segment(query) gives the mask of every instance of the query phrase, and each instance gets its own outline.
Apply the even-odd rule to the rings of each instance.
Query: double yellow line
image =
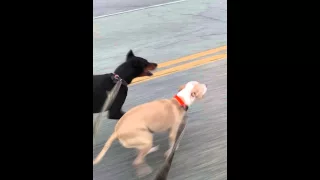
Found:
[[[178,65],[173,67],[158,71],[152,74],[154,75],[150,77],[143,77],[137,78],[132,81],[131,85],[136,84],[150,80],[168,75],[173,73],[182,71],[186,70],[206,64],[217,60],[223,59],[227,57],[226,53],[217,54],[212,56],[206,57],[204,56],[206,56],[226,50],[227,50],[227,46],[224,46],[212,49],[198,53],[187,56],[177,59],[165,62],[158,64],[158,69],[163,68],[170,66],[187,61],[191,61],[192,62],[181,64],[183,65]],[[201,58],[197,60],[194,60],[198,58]]]

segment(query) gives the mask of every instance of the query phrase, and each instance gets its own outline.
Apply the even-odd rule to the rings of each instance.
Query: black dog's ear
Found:
[[[134,55],[132,50],[130,50],[127,54],[127,60],[126,58],[127,61],[133,57],[136,55]]]

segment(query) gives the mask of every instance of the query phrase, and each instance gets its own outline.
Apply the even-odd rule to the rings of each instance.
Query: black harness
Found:
[[[184,106],[180,106],[186,111],[188,111],[189,106],[185,105]]]
[[[121,84],[125,86],[129,85],[128,84],[124,79],[120,79],[122,78],[118,75],[114,73],[113,72],[111,77],[112,81],[116,84],[119,80],[121,80]]]

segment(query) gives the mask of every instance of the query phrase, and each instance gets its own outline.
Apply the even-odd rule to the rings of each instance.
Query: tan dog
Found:
[[[115,131],[108,140],[99,154],[93,162],[93,164],[97,164],[105,154],[115,139],[118,139],[121,144],[126,148],[136,148],[139,152],[132,165],[137,166],[143,164],[145,156],[150,153],[156,151],[158,147],[153,147],[153,132],[163,132],[170,129],[169,136],[170,149],[165,153],[165,157],[172,151],[172,147],[176,139],[176,135],[180,124],[189,106],[197,99],[201,99],[207,90],[206,85],[195,81],[192,81],[180,87],[178,94],[171,99],[158,100],[137,106],[128,111],[118,122],[115,127]]]

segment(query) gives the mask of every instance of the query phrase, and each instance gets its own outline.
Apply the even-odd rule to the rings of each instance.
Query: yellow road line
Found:
[[[220,54],[212,56],[206,58],[194,61],[181,65],[166,69],[161,71],[155,72],[153,76],[149,77],[145,77],[137,78],[132,81],[131,85],[136,84],[143,82],[161,77],[178,72],[186,70],[203,65],[217,60],[223,59],[227,57],[227,54]]]
[[[198,53],[187,56],[177,59],[168,61],[163,63],[159,63],[157,68],[160,68],[176,64],[182,62],[187,61],[189,60],[198,58],[204,56],[212,54],[220,51],[228,49],[227,48],[227,46],[223,46],[216,48],[205,51]]]

